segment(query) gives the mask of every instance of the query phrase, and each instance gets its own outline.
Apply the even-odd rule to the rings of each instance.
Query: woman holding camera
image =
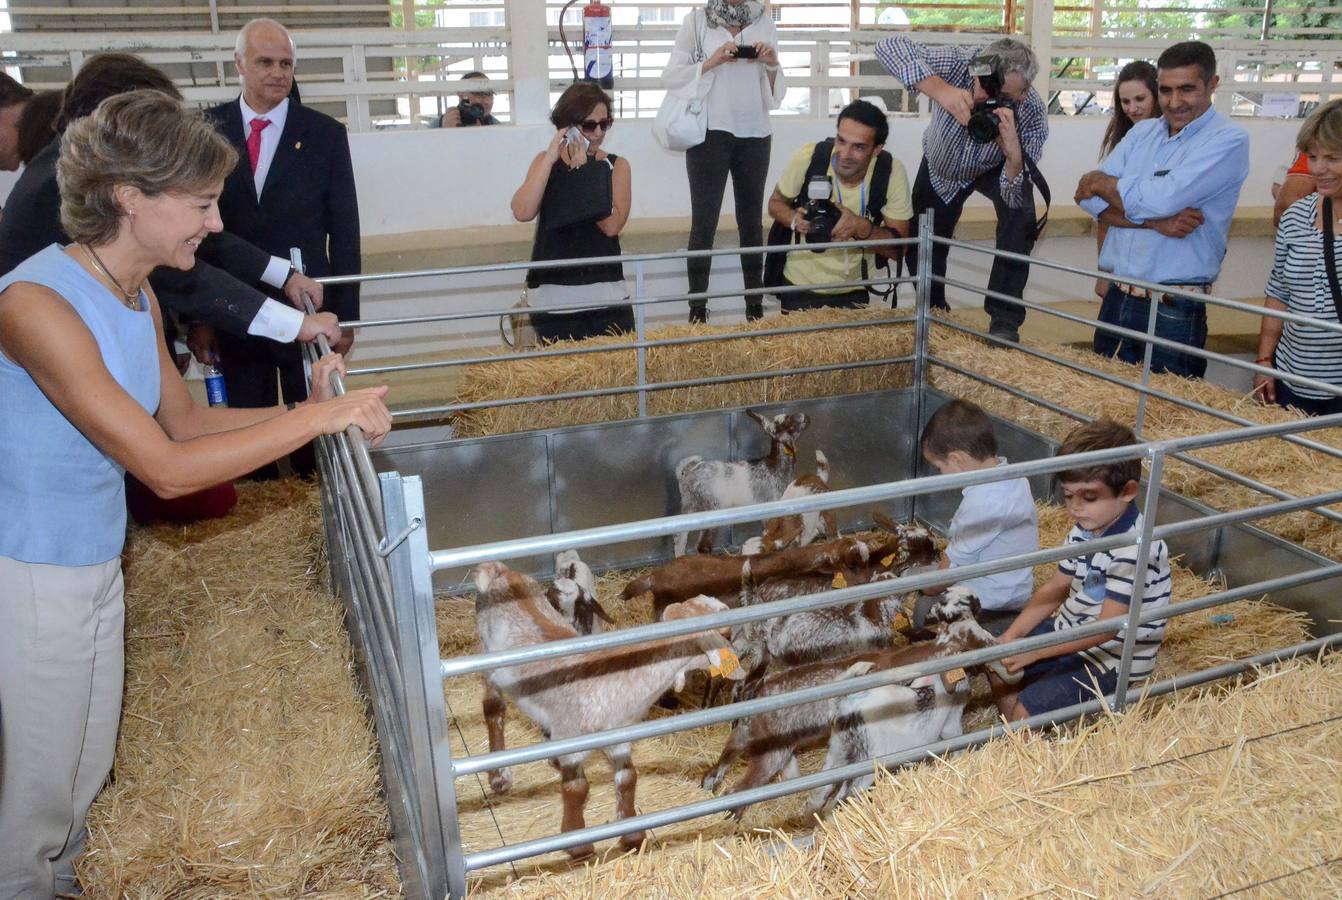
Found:
[[[631,204],[631,170],[627,160],[606,152],[602,146],[614,123],[612,98],[594,82],[575,82],[561,95],[549,117],[557,129],[545,151],[537,155],[511,202],[512,213],[520,223],[537,219],[532,262],[612,256],[612,262],[561,268],[532,268],[527,279],[531,324],[542,342],[579,339],[634,330],[634,317],[628,299],[621,261],[619,235],[628,220]],[[609,185],[610,207],[604,206],[605,185]],[[546,312],[546,307],[569,307],[565,311]],[[572,307],[595,303],[606,305],[576,309]]]
[[[1139,60],[1126,64],[1118,73],[1113,94],[1112,116],[1102,142],[1099,159],[1104,160],[1123,139],[1136,123],[1159,116],[1157,73],[1155,66],[1148,62]],[[1099,221],[1096,228],[1097,250],[1102,250],[1109,225]],[[1102,299],[1109,290],[1109,279],[1096,279],[1095,294]]]
[[[37,898],[75,892],[74,862],[85,842],[85,817],[112,764],[122,698],[124,602],[121,557],[127,523],[123,473],[129,472],[163,496],[180,496],[242,475],[317,438],[357,424],[376,443],[391,427],[381,388],[332,397],[328,375],[343,368],[339,356],[328,355],[313,369],[313,394],[301,404],[262,409],[205,408],[194,405],[162,339],[161,311],[146,278],[158,265],[191,270],[200,241],[222,229],[216,201],[238,155],[208,121],[159,91],[141,90],[110,97],[64,132],[57,170],[62,224],[73,243],[48,245],[0,280],[0,519],[0,896]]]
[[[682,23],[662,79],[669,94],[704,101],[708,121],[705,141],[685,152],[692,211],[688,250],[712,249],[728,176],[732,178],[739,245],[744,248],[763,244],[762,216],[772,137],[769,111],[780,105],[786,90],[776,51],[777,32],[765,5],[754,0],[709,0],[704,7],[692,10]],[[687,262],[690,293],[704,293],[708,288],[712,258],[690,258]],[[762,287],[763,257],[759,254],[742,254],[741,259],[744,287],[748,290]],[[695,300],[690,303],[690,322],[707,321],[707,300]],[[762,316],[762,296],[750,294],[746,301],[747,319]]]

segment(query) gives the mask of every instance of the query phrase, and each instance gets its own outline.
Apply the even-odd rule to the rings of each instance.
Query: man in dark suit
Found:
[[[258,282],[272,258],[266,252],[226,233],[209,236],[204,246],[215,245],[214,256],[219,269],[199,261],[188,273],[161,266],[151,274],[150,282],[164,307],[192,320],[207,321],[222,330],[265,337],[275,341],[312,341],[318,333],[334,336],[339,332],[331,315],[305,316],[291,307],[277,303],[249,285]],[[54,140],[31,160],[10,192],[0,224],[0,275],[6,274],[26,258],[53,243],[70,243],[60,223],[60,200],[56,174],[60,140]],[[65,90],[57,128],[60,133],[73,121],[92,112],[104,98],[139,89],[157,90],[181,99],[170,79],[138,58],[127,54],[99,54],[88,59]],[[286,285],[291,294],[315,284],[308,279]]]
[[[243,26],[236,43],[235,62],[243,88],[241,98],[211,109],[207,113],[239,151],[239,164],[226,180],[218,205],[225,230],[277,256],[288,256],[290,247],[300,248],[307,273],[315,277],[360,273],[360,237],[357,201],[349,145],[344,127],[334,119],[291,100],[296,52],[287,29],[271,19],[256,19]],[[300,358],[294,349],[223,334],[219,337],[219,351],[231,406],[262,407],[276,404],[276,369],[284,401],[300,401],[307,395]],[[329,286],[324,307],[346,322],[359,318],[359,285]],[[310,447],[306,454],[294,454],[290,459],[297,473],[312,471]],[[353,341],[353,331],[347,328],[334,350],[347,353]]]

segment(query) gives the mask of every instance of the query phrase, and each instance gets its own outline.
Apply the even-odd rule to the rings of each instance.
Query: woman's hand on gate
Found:
[[[1260,373],[1255,373],[1253,380],[1253,392],[1261,402],[1271,405],[1276,403],[1276,392],[1275,387],[1276,379]]]

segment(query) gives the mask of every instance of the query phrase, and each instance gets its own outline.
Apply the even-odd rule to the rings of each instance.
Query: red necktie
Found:
[[[255,174],[260,154],[261,140],[261,132],[271,123],[267,118],[258,117],[251,120],[250,126],[251,130],[246,143],[252,173]]]

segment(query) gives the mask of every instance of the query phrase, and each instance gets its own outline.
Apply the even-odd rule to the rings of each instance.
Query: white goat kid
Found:
[[[680,493],[681,513],[701,512],[779,500],[793,476],[797,441],[810,423],[808,416],[802,413],[779,414],[769,420],[751,409],[746,413],[762,427],[772,442],[766,457],[748,461],[706,460],[699,456],[689,456],[676,465],[676,476]],[[702,554],[711,553],[713,545],[713,528],[701,531],[697,551]],[[674,537],[675,557],[684,556],[688,541],[688,532]]]

